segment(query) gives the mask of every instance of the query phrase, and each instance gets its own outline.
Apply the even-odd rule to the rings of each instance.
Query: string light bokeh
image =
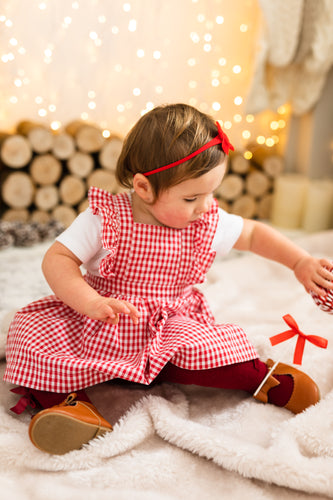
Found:
[[[275,112],[266,112],[256,116],[246,112],[246,97],[252,77],[261,15],[257,0],[170,0],[163,2],[156,0],[75,0],[35,0],[27,2],[23,0],[3,0],[0,9],[0,79],[1,99],[0,116],[1,130],[12,131],[19,121],[26,119],[47,124],[56,131],[72,120],[81,119],[101,125],[106,137],[111,133],[125,135],[141,114],[161,103],[186,102],[212,115],[221,122],[237,149],[244,151],[244,155],[251,155],[246,146],[252,142],[270,148],[282,143],[288,118],[288,109],[285,105]]]

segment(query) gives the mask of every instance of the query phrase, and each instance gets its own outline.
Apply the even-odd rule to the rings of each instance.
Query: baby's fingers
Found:
[[[125,301],[114,299],[110,299],[110,304],[109,304],[115,314],[116,313],[130,314],[131,311],[130,310]]]
[[[127,307],[129,309],[129,313],[128,313],[131,317],[132,320],[134,324],[138,324],[140,315],[140,313],[136,307],[132,304],[130,302],[124,301],[123,302]]]
[[[327,291],[322,287],[314,282],[311,282],[309,286],[305,286],[307,293],[309,293],[311,292],[319,296],[320,296],[324,297],[327,293]]]
[[[116,314],[126,314],[130,316],[134,324],[138,324],[140,314],[136,307],[132,304],[129,302],[122,300],[111,299],[112,301],[110,304],[112,311]]]
[[[329,290],[333,289],[333,263],[325,259],[321,259],[320,263],[321,263],[322,266],[320,270],[320,277],[317,281],[317,284],[326,289]]]
[[[319,258],[319,262],[322,267],[328,269],[329,271],[333,271],[333,262],[325,258],[321,258],[320,260]]]
[[[106,302],[100,306],[96,320],[97,318],[100,320],[110,324],[117,324],[119,321],[119,314],[114,309],[111,305]]]

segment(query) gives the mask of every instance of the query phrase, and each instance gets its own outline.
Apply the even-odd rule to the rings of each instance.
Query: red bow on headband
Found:
[[[234,147],[233,147],[224,131],[222,129],[219,122],[217,120],[216,122],[217,129],[218,131],[218,135],[221,140],[221,145],[224,152],[227,156],[229,154],[229,150],[230,150],[234,151]]]
[[[270,339],[272,346],[276,345],[289,339],[298,334],[294,355],[293,363],[301,365],[305,343],[306,339],[318,347],[326,349],[328,344],[328,340],[320,336],[312,335],[306,335],[300,331],[298,326],[295,320],[291,315],[288,314],[283,317],[284,320],[291,329],[270,337]]]

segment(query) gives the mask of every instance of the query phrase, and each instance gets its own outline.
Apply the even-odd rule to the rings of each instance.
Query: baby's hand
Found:
[[[328,290],[333,290],[333,274],[332,263],[326,259],[317,259],[311,256],[304,256],[295,264],[294,271],[296,277],[304,286],[307,292],[313,292],[318,295],[324,297]]]
[[[87,304],[87,310],[86,315],[93,319],[99,320],[111,324],[117,324],[119,321],[119,314],[126,314],[130,316],[134,324],[138,324],[139,320],[140,314],[134,305],[126,301],[112,298],[108,297],[104,297],[100,296],[99,298],[93,300]]]

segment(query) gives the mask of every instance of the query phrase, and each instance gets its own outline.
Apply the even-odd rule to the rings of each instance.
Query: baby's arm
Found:
[[[122,313],[130,315],[134,324],[138,324],[139,312],[133,305],[128,302],[102,296],[85,281],[80,270],[81,261],[64,245],[56,241],[45,254],[42,265],[42,269],[46,279],[54,293],[66,304],[78,312],[91,318],[113,324],[119,323],[119,314]]]
[[[329,290],[333,290],[333,273],[326,269],[332,267],[331,262],[326,259],[317,259],[301,248],[277,231],[265,224],[252,220],[244,219],[244,224],[242,232],[234,247],[239,250],[247,250],[280,263],[293,270],[296,277],[303,285],[308,293],[311,291],[323,297],[326,292],[321,287]]]

